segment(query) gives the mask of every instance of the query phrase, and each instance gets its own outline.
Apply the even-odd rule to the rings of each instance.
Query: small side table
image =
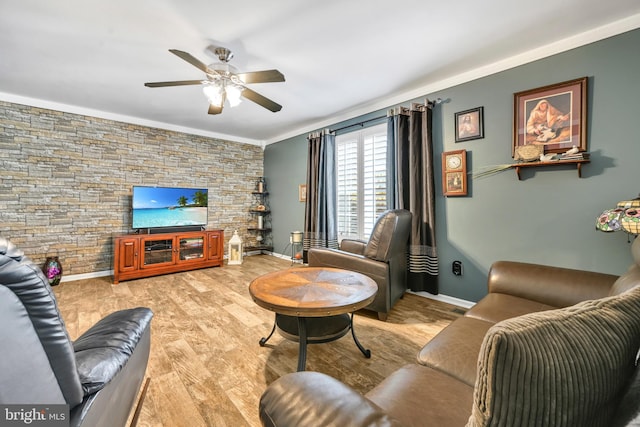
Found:
[[[291,257],[292,263],[303,263],[303,233],[299,231],[291,232],[290,240],[291,246]]]

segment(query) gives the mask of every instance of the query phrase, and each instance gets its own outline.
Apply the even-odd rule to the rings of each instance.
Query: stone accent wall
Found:
[[[208,228],[223,229],[227,243],[235,228],[251,244],[246,230],[256,220],[247,212],[255,200],[251,193],[263,171],[263,149],[259,146],[198,136],[0,101],[0,234],[13,242],[38,264],[42,264],[47,256],[58,255],[64,267],[64,275],[100,272],[112,269],[113,235],[131,232],[131,194],[133,185],[209,188]]]

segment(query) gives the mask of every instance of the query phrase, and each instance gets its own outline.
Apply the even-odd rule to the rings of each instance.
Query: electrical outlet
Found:
[[[463,274],[463,266],[461,261],[454,261],[452,264],[452,273],[457,276],[462,276]]]

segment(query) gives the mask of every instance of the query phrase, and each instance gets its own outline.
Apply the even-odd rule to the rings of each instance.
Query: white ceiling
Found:
[[[0,0],[0,100],[15,102],[257,144],[277,141],[372,111],[401,103],[490,73],[632,29],[640,27],[640,0],[539,0],[526,2],[510,0],[399,0],[321,0],[249,0],[229,1],[195,0],[18,0]],[[243,72],[277,68],[286,76],[286,82],[249,85],[252,89],[284,106],[280,112],[271,112],[247,100],[235,108],[226,107],[220,116],[207,115],[207,103],[200,86],[146,88],[144,82],[203,79],[204,73],[167,51],[171,48],[187,51],[205,63],[217,62],[209,46],[229,47],[236,55],[230,63]]]

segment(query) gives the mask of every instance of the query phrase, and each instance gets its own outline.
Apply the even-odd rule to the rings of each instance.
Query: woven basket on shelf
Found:
[[[544,153],[544,146],[540,145],[525,145],[523,146],[516,146],[514,154],[514,160],[521,162],[532,162],[540,160],[540,155]]]

